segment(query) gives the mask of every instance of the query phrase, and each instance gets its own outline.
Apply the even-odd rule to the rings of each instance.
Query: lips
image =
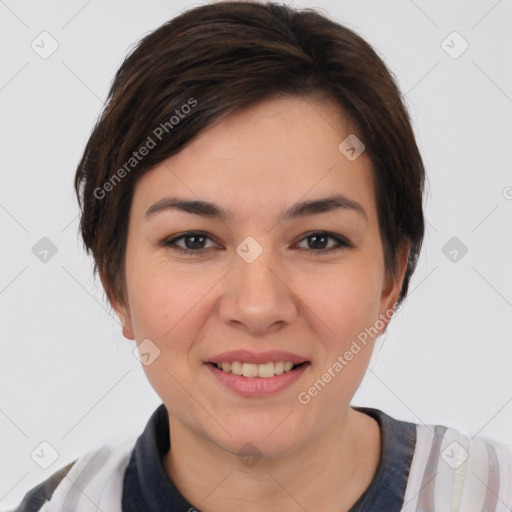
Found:
[[[230,371],[226,371],[219,369],[215,363],[211,362],[204,365],[216,382],[229,391],[248,398],[264,397],[276,394],[294,386],[311,365],[308,361],[294,366],[291,370],[278,374],[262,376],[256,376],[253,372],[248,376],[234,374]],[[262,366],[251,363],[245,363],[241,366],[253,366],[257,367]],[[236,364],[236,362],[223,364]],[[268,363],[273,365],[276,363]]]
[[[245,350],[239,350],[235,351],[224,352],[207,359],[204,363],[212,363],[217,364],[237,362],[245,363],[258,364],[285,362],[292,362],[295,366],[309,361],[307,357],[302,356],[288,352],[282,351],[253,352]]]
[[[238,350],[220,353],[207,359],[203,362],[211,374],[222,386],[239,395],[247,397],[268,396],[279,392],[293,385],[305,372],[311,363],[308,357],[284,351],[269,351],[261,352],[245,350]]]

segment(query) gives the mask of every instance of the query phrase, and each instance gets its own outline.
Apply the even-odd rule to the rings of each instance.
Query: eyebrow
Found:
[[[353,211],[368,219],[366,212],[360,203],[347,197],[342,194],[336,194],[328,197],[296,203],[280,214],[279,220],[288,220],[325,213],[338,209]],[[220,206],[210,202],[199,200],[190,200],[174,197],[166,197],[151,205],[147,210],[145,214],[145,218],[149,218],[161,212],[171,210],[175,210],[211,218],[217,218],[221,220],[227,220],[233,217],[232,213]]]

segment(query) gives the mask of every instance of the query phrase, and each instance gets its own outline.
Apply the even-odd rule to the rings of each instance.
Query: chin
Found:
[[[254,417],[238,422],[236,426],[224,425],[227,431],[223,431],[220,439],[211,439],[228,452],[240,458],[248,457],[271,459],[277,459],[288,455],[299,449],[305,440],[303,431],[296,425],[287,424],[285,419],[289,413],[283,413],[279,418],[273,417],[264,422],[258,423]]]

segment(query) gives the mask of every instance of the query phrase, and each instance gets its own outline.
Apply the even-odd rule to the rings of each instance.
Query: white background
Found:
[[[119,323],[111,315],[99,283],[92,278],[91,261],[85,257],[78,235],[77,207],[72,186],[75,169],[114,75],[131,45],[185,8],[200,4],[178,1],[4,1],[0,2],[0,106],[1,110],[0,267],[1,346],[0,363],[0,506],[5,509],[18,503],[29,489],[97,444],[140,434],[153,410],[161,403],[132,353],[136,342],[123,339]],[[319,2],[294,1],[295,6],[320,6],[328,15],[354,29],[374,45],[395,74],[406,97],[429,177],[429,193],[426,208],[428,227],[422,256],[411,286],[411,294],[375,352],[367,375],[352,404],[379,408],[397,418],[419,423],[442,424],[512,445],[512,199],[511,148],[512,140],[511,1],[329,1]],[[45,440],[58,450],[58,459],[44,471],[29,456]],[[48,59],[42,59],[30,46],[42,31],[48,31],[60,46]],[[453,60],[440,45],[455,30],[470,44],[468,50]],[[443,254],[442,247],[455,235],[468,247],[468,253],[454,263]],[[31,251],[41,237],[48,237],[59,251],[44,264]],[[446,43],[460,49],[460,40]]]

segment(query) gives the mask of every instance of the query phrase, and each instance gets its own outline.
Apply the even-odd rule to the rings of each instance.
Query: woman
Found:
[[[395,419],[377,409],[349,405],[366,372],[374,344],[407,294],[409,281],[415,268],[424,233],[422,202],[425,173],[406,109],[392,75],[370,46],[352,31],[312,10],[303,11],[272,3],[222,2],[191,9],[145,37],[117,71],[106,108],[94,129],[77,170],[75,185],[81,208],[81,232],[111,304],[122,322],[124,337],[135,340],[147,377],[162,401],[138,439],[88,452],[27,494],[18,511],[94,510],[313,511],[509,510],[512,505],[512,452],[508,447],[483,438],[469,438],[446,426],[415,424]]]

